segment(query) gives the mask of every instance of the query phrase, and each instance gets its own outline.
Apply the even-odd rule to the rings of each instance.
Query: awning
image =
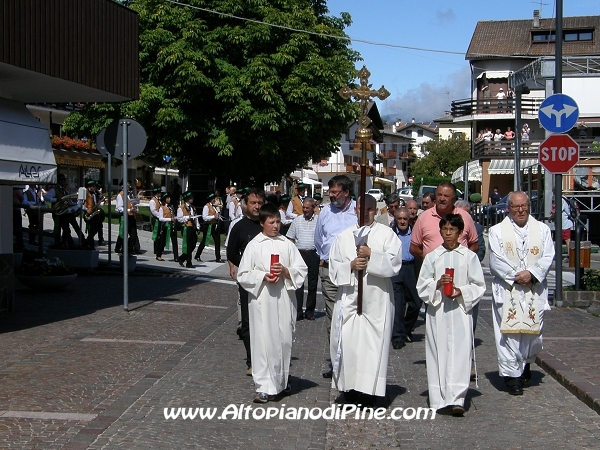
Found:
[[[167,170],[163,167],[156,167],[153,172],[157,175],[165,175],[167,174]],[[177,169],[168,169],[168,175],[174,177],[179,177],[179,170]]]
[[[511,160],[492,160],[489,167],[488,172],[491,175],[501,175],[506,174],[510,175],[514,174],[514,160],[510,159]],[[537,159],[524,159],[520,161],[520,167],[523,172],[528,171],[528,167],[532,167],[532,173],[537,173],[538,162]]]
[[[305,184],[308,184],[316,186],[322,186],[322,183],[318,181],[313,180],[309,178],[305,177],[304,179],[303,177],[301,182]]]
[[[23,103],[0,98],[0,184],[50,184],[56,182],[56,163],[50,143],[50,133],[27,109]]]
[[[510,75],[510,71],[507,70],[503,71],[488,71],[490,70],[480,73],[477,77],[478,79],[482,78],[485,73],[487,79],[501,79],[506,78]]]
[[[318,182],[318,175],[314,170],[310,169],[300,169],[302,170],[297,170],[291,173],[290,176],[293,179],[303,180],[306,179],[310,179]]]
[[[478,161],[469,161],[467,169],[468,181],[482,181],[482,169]],[[451,181],[452,183],[463,182],[465,181],[464,174],[464,166],[459,168],[453,173]]]
[[[392,185],[395,183],[391,180],[390,180],[383,178],[375,177],[374,179],[374,183],[387,184]]]

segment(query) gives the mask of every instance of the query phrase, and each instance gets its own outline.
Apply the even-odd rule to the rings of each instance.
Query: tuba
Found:
[[[57,200],[52,209],[52,212],[57,215],[61,215],[67,212],[67,211],[70,206],[70,200],[78,198],[78,194],[70,194],[62,196],[59,200]]]

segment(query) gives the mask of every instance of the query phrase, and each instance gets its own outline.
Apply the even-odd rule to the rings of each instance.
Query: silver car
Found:
[[[412,187],[404,187],[396,190],[396,194],[398,195],[400,199],[404,200],[405,204],[408,200],[414,200]]]
[[[385,196],[382,190],[380,189],[371,189],[366,193],[372,196],[379,202],[384,201]]]

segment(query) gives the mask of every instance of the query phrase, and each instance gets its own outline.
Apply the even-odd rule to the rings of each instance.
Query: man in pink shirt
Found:
[[[451,182],[442,182],[438,187],[436,191],[436,203],[434,207],[428,209],[419,215],[412,231],[410,253],[416,258],[422,260],[425,256],[443,243],[443,240],[439,231],[439,222],[441,218],[450,213],[461,215],[465,225],[464,230],[459,239],[460,243],[477,254],[478,246],[478,237],[473,220],[467,211],[457,208],[453,205],[457,199],[456,187]]]

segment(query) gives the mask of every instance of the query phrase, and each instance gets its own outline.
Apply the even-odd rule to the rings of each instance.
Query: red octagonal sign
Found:
[[[544,140],[539,147],[539,162],[548,172],[555,173],[566,173],[579,162],[579,144],[566,134],[553,134]]]

